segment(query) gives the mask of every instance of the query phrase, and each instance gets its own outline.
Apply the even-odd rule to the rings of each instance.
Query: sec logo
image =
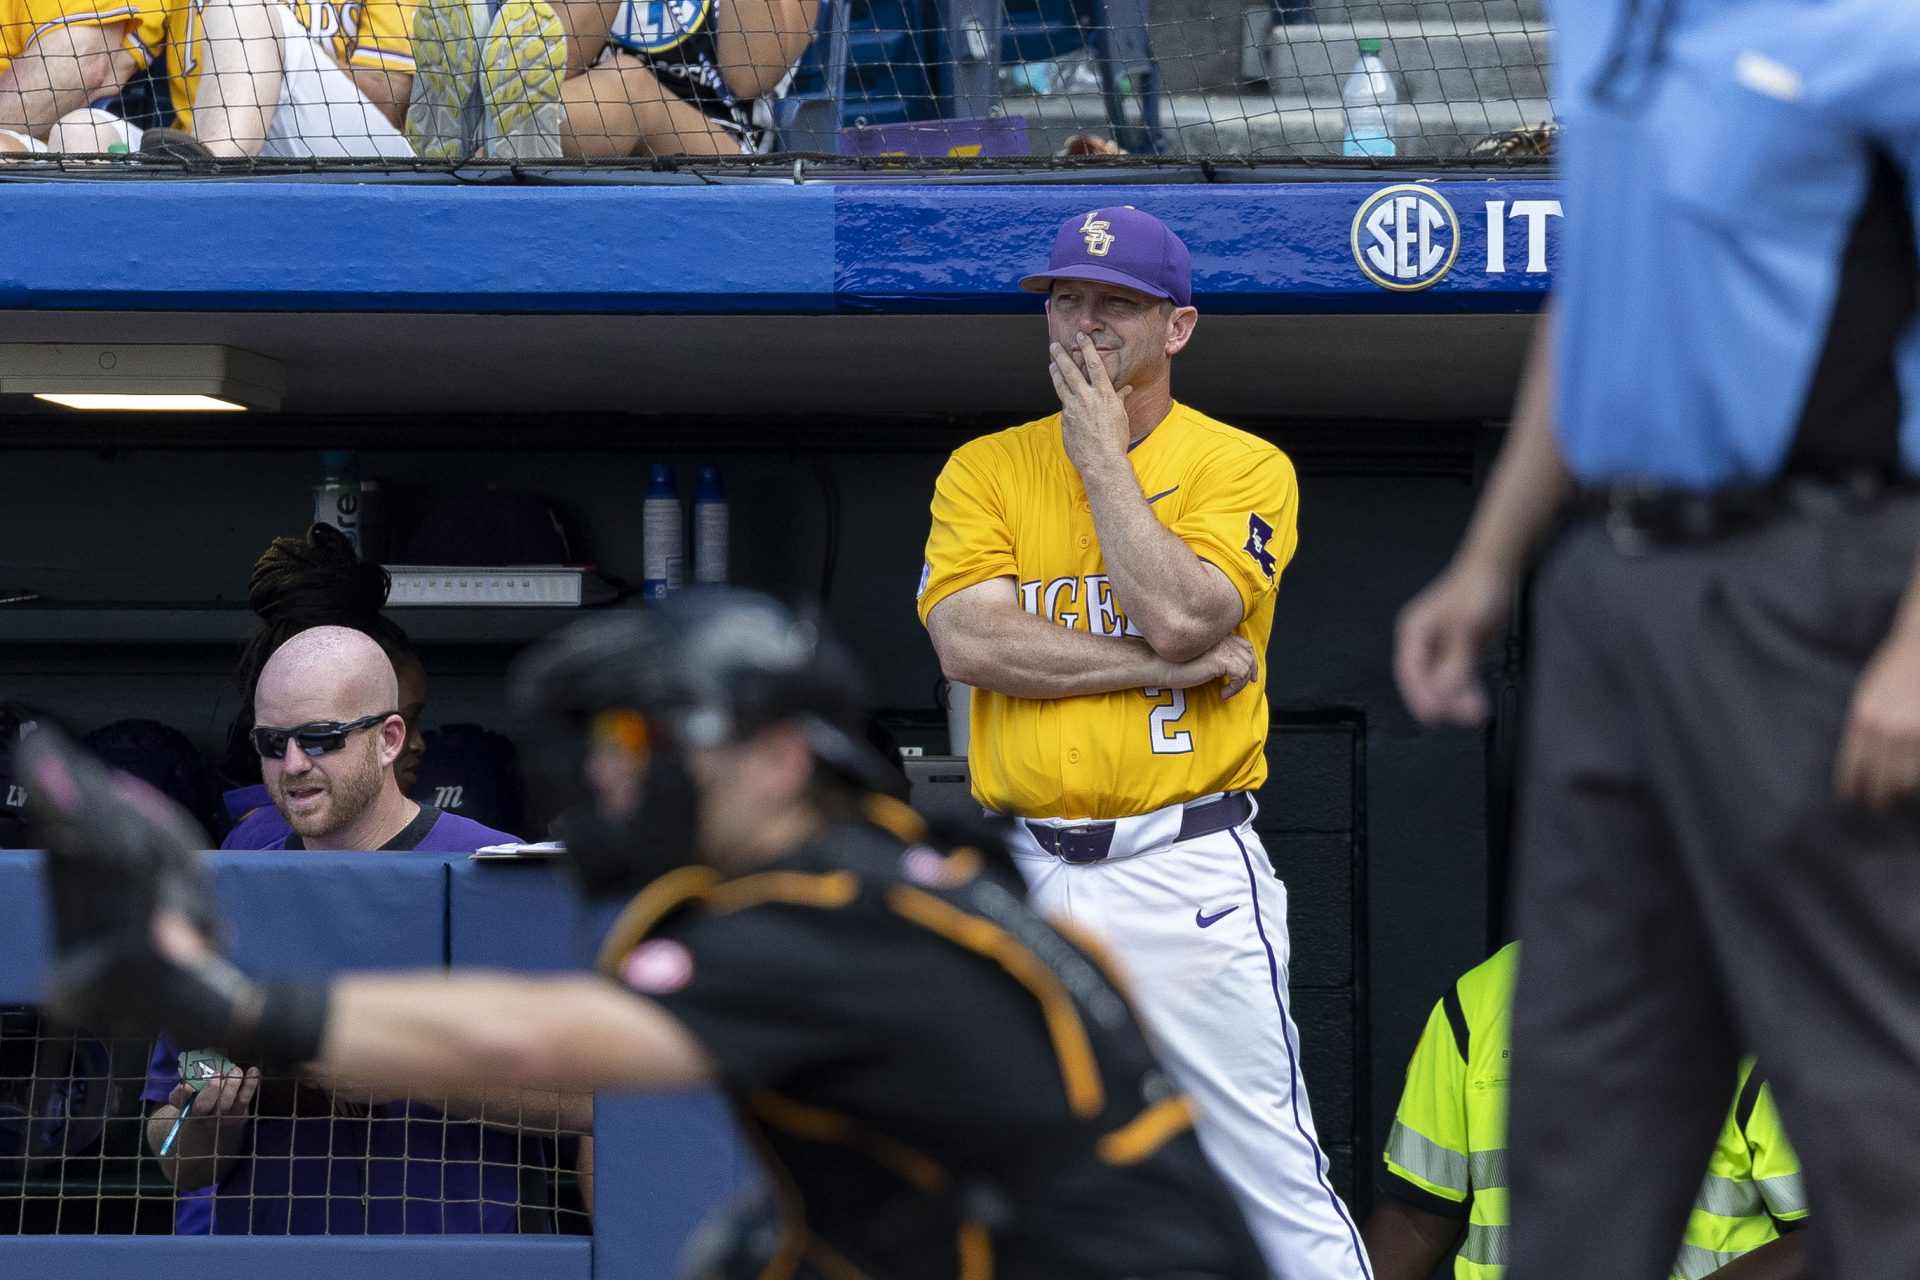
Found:
[[[1418,291],[1432,287],[1449,274],[1460,248],[1460,223],[1449,201],[1430,188],[1412,183],[1384,187],[1364,201],[1354,216],[1351,229],[1352,253],[1359,268],[1373,283],[1393,291]]]
[[[612,39],[627,48],[651,54],[666,52],[682,43],[701,28],[710,18],[713,0],[627,0],[612,30]]]

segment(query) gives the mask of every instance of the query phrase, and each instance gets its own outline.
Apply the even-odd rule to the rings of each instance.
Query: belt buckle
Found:
[[[1111,824],[1078,824],[1054,829],[1058,857],[1061,861],[1073,864],[1086,864],[1105,860],[1111,848],[1112,830]]]
[[[1636,486],[1614,486],[1608,493],[1603,526],[1616,551],[1625,556],[1637,557],[1647,555],[1654,547],[1654,536],[1637,520],[1638,508],[1648,495],[1646,489]]]

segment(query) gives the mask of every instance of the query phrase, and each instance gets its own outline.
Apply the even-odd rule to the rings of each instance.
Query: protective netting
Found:
[[[784,153],[826,154],[923,165],[975,160],[1013,168],[1092,156],[1123,164],[1182,158],[1433,160],[1541,154],[1547,145],[1549,35],[1538,0],[1404,0],[1379,4],[1320,0],[164,0],[0,0],[0,153],[129,154],[122,167],[279,160],[418,168],[478,164],[627,166]]]
[[[106,1040],[57,1026],[27,1007],[0,1007],[0,1234],[410,1234],[586,1231],[591,1177],[581,1131],[592,1123],[588,1096],[501,1092],[487,1097],[400,1100],[370,1095],[349,1085],[246,1073],[208,1051],[181,1051],[146,1041]]]

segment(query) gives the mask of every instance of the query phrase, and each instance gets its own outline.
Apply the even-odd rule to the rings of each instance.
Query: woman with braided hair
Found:
[[[419,725],[425,702],[425,673],[406,631],[383,613],[390,586],[389,574],[380,565],[362,561],[350,541],[332,525],[315,524],[301,537],[276,537],[254,565],[249,582],[248,605],[263,623],[246,641],[234,678],[243,698],[228,733],[222,771],[235,789],[226,794],[227,811],[237,824],[228,847],[261,847],[254,843],[233,843],[264,833],[261,828],[286,826],[262,787],[259,758],[247,738],[254,724],[253,692],[268,656],[294,635],[318,626],[341,626],[360,631],[377,642],[392,662],[399,685],[399,711],[408,729],[404,750],[395,765],[396,779],[403,793],[413,787],[426,746]]]

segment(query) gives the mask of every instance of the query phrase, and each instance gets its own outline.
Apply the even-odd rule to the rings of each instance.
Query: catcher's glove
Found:
[[[142,782],[110,771],[74,747],[58,730],[44,727],[20,745],[15,756],[29,785],[29,829],[46,853],[44,872],[53,924],[55,956],[47,976],[47,1006],[62,1019],[110,1034],[153,1034],[163,1026],[183,1043],[219,1046],[235,1057],[304,1061],[316,1054],[326,1006],[325,990],[270,991],[251,980],[212,949],[220,928],[217,906],[197,852],[208,840],[176,805]],[[204,956],[185,963],[162,954],[154,942],[154,920],[162,911],[177,914],[209,941]]]

